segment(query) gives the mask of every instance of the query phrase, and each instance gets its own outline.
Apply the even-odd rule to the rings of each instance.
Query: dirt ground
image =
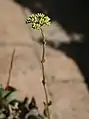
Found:
[[[41,111],[43,108],[43,100],[45,100],[43,88],[41,82],[42,78],[40,62],[41,54],[41,50],[42,48],[41,46],[37,41],[39,37],[40,39],[40,35],[39,31],[34,31],[29,28],[25,23],[26,14],[24,13],[22,7],[10,0],[0,0],[0,83],[4,85],[5,86],[8,76],[9,67],[12,53],[14,48],[16,49],[13,67],[11,79],[11,85],[17,88],[19,92],[20,97],[29,96],[29,100],[33,96],[35,96],[37,103]],[[53,119],[89,119],[89,95],[85,84],[83,81],[84,79],[77,66],[75,62],[64,54],[63,52],[54,50],[54,49],[47,47],[46,48],[46,54],[45,73],[48,84],[47,82],[49,97],[53,103],[51,107],[51,115]],[[65,42],[69,42],[70,38],[62,28],[55,22],[53,22],[50,27],[48,27],[44,28],[46,38],[52,41],[55,39],[55,43],[59,42],[63,42],[62,41],[58,39],[64,39],[63,41]],[[24,11],[28,14],[32,14],[27,10]]]

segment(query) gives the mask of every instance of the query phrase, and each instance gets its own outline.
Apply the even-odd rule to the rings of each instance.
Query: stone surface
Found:
[[[40,62],[41,54],[41,50],[42,46],[37,43],[37,39],[41,37],[39,32],[38,31],[34,31],[25,24],[25,19],[26,17],[22,10],[22,7],[10,0],[0,0],[0,83],[1,83],[5,86],[8,76],[9,67],[12,53],[14,48],[16,49],[13,67],[11,79],[11,85],[17,88],[21,97],[23,97],[27,95],[31,99],[32,96],[35,96],[37,103],[41,110],[43,109],[43,105],[44,95],[43,88],[41,84],[42,77],[41,70]],[[86,86],[83,81],[83,77],[74,61],[66,56],[63,52],[54,50],[52,48],[46,47],[46,53],[45,74],[47,79],[48,89],[48,90],[50,97],[53,103],[51,107],[52,118],[59,119],[88,119],[89,117],[89,97],[88,92],[86,88]],[[57,42],[69,42],[70,38],[62,28],[55,22],[54,21],[50,27],[48,27],[44,28],[46,38],[56,43]],[[27,14],[29,13],[26,10]]]

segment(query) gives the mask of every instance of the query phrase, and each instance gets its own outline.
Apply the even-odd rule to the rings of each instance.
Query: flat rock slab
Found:
[[[0,0],[0,55],[0,83],[2,83],[5,87],[6,82],[8,78],[9,67],[10,67],[11,56],[14,48],[16,49],[15,54],[13,67],[10,84],[18,89],[19,93],[21,97],[27,96],[31,99],[32,96],[35,96],[38,106],[39,104],[42,109],[43,105],[44,95],[43,88],[41,84],[42,77],[40,67],[38,62],[34,54],[33,45],[32,39],[29,31],[26,25],[25,24],[25,19],[21,10],[20,6],[13,3],[12,1],[8,0]]]
[[[44,95],[43,88],[41,83],[42,77],[40,64],[41,52],[41,46],[38,42],[37,44],[39,38],[41,37],[39,32],[37,31],[29,30],[28,26],[25,23],[25,16],[20,6],[10,0],[0,0],[0,55],[0,83],[1,83],[5,86],[8,77],[8,73],[10,64],[11,57],[14,47],[16,50],[14,60],[13,68],[11,78],[11,85],[17,88],[19,92],[20,97],[29,96],[30,100],[32,96],[35,96],[37,103],[40,108],[41,112],[43,108],[43,105]],[[51,107],[52,118],[59,119],[89,119],[89,97],[88,92],[86,86],[83,81],[84,79],[75,62],[71,59],[66,56],[63,52],[52,49],[53,48],[46,47],[46,58],[45,69],[45,73],[47,80],[48,89],[50,97],[53,103]],[[54,38],[56,42],[69,42],[70,38],[63,29],[54,22],[53,22],[51,26],[49,27],[44,28],[46,39],[47,39],[54,42]],[[61,40],[64,39],[63,41]]]

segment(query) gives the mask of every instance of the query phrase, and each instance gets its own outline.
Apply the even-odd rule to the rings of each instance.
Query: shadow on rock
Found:
[[[86,42],[83,42],[86,40],[82,40],[84,41],[82,42],[71,41],[70,43],[61,43],[56,46],[54,42],[50,41],[47,41],[46,39],[47,45],[48,46],[56,50],[63,51],[65,54],[66,55],[74,60],[79,68],[81,72],[85,79],[86,80],[84,80],[87,86],[87,87],[89,91],[89,45],[88,38]],[[40,39],[39,42],[40,43],[42,43]]]
[[[63,43],[56,47],[55,46],[52,42],[47,43],[47,45],[58,50],[62,50],[68,56],[74,60],[77,64],[80,69],[80,70],[85,78],[85,82],[87,85],[89,90],[89,6],[88,2],[84,1],[76,0],[66,0],[68,1],[62,0],[13,0],[22,6],[25,7],[29,8],[33,13],[41,12],[45,13],[54,21],[55,21],[61,25],[64,29],[68,35],[70,35],[74,33],[81,34],[83,35],[83,42],[80,43],[72,41],[68,44],[67,43]]]

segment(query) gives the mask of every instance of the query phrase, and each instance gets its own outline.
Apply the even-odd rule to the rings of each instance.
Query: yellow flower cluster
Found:
[[[50,25],[51,21],[50,23],[50,18],[44,14],[42,13],[36,13],[38,14],[33,14],[26,19],[26,23],[29,24],[30,23],[31,24],[33,29],[39,29],[37,30],[42,29],[40,28],[44,25]]]

